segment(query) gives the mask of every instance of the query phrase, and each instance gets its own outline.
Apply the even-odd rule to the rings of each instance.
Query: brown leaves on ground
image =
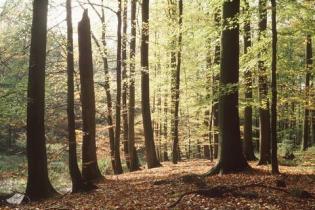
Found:
[[[185,182],[178,177],[191,173],[202,174],[208,171],[215,164],[205,160],[193,160],[174,165],[168,162],[163,163],[163,167],[118,175],[106,176],[105,180],[98,184],[99,189],[90,193],[65,195],[42,202],[34,203],[22,206],[18,206],[19,209],[32,209],[36,208],[43,209],[165,209],[179,198],[183,193],[198,189],[194,183]],[[242,209],[282,209],[297,210],[295,209],[308,210],[315,209],[315,199],[302,199],[291,196],[286,193],[266,188],[252,187],[243,190],[257,194],[258,198],[248,198],[240,197],[227,193],[223,197],[215,198],[209,198],[194,194],[186,195],[174,209]],[[286,184],[286,189],[298,189],[305,190],[315,195],[315,177],[313,168],[305,169],[300,171],[295,167],[280,167],[282,174],[278,176],[273,176],[269,174],[270,166],[257,166],[254,162],[250,165],[254,168],[251,172],[218,176],[207,177],[205,180],[208,186],[226,185],[234,185],[238,186],[257,183],[261,183],[265,185],[276,187],[276,180],[284,180]]]

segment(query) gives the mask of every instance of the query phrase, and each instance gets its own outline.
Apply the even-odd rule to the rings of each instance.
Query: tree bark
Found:
[[[270,162],[270,112],[268,94],[268,79],[266,73],[266,68],[265,63],[261,57],[261,53],[259,53],[258,70],[259,68],[259,96],[260,104],[259,113],[260,119],[259,117],[260,123],[260,150],[259,165],[266,164]],[[259,33],[258,40],[264,39],[266,35],[267,23],[267,9],[266,0],[259,0]]]
[[[213,130],[214,154],[214,158],[218,158],[219,136],[218,130],[219,126],[219,121],[218,102],[219,98],[218,100],[219,95],[217,89],[218,82],[220,78],[220,73],[216,73],[213,77],[213,95],[215,99],[213,102],[212,108],[213,120]],[[220,56],[221,50],[220,43],[216,43],[215,47],[214,58],[214,65],[217,67],[221,66],[220,65]],[[216,9],[216,11],[214,15],[216,30],[220,31],[221,22],[221,18],[220,9]]]
[[[132,171],[139,170],[139,166],[137,154],[135,147],[135,134],[134,129],[135,107],[135,64],[136,42],[136,11],[137,1],[135,0],[131,0],[131,30],[130,51],[130,74],[129,95],[128,116],[128,143],[129,159],[130,165],[129,170]]]
[[[271,113],[271,157],[272,173],[275,174],[279,174],[278,160],[277,157],[277,31],[276,14],[277,16],[276,0],[271,0],[272,8],[272,86],[272,92]]]
[[[72,7],[71,9],[72,2],[71,0],[67,0],[66,4],[67,18],[67,84],[68,88],[67,95],[67,106],[68,128],[69,154],[69,168],[72,184],[72,194],[83,190],[83,185],[84,185],[80,170],[78,164],[77,160],[76,145],[75,120],[74,101],[74,67],[73,44],[73,37],[72,14]]]
[[[92,54],[91,37],[90,22],[87,11],[85,9],[82,19],[79,23],[78,28],[79,52],[79,68],[80,72],[81,94],[82,113],[83,127],[83,133],[82,156],[82,176],[85,181],[91,181],[96,180],[102,177],[98,167],[96,151],[95,132],[95,99],[94,86],[93,71]]]
[[[28,170],[28,175],[26,191],[26,195],[31,201],[35,201],[47,198],[55,194],[56,192],[53,188],[49,180],[48,174],[45,133],[44,119],[45,105],[45,74],[46,54],[47,32],[47,14],[48,0],[33,0],[33,17],[31,33],[30,64],[29,65],[28,90],[27,95],[28,99],[27,108],[27,148]]]
[[[130,168],[129,158],[128,151],[128,118],[127,97],[128,86],[127,75],[127,26],[128,28],[127,21],[127,10],[128,0],[125,0],[123,4],[123,31],[122,52],[122,77],[123,81],[122,100],[122,105],[123,111],[122,109],[123,129],[123,141],[125,158],[128,169]]]
[[[235,86],[234,91],[230,91],[220,96],[219,101],[219,151],[219,160],[216,166],[211,169],[206,175],[211,175],[219,173],[221,174],[242,171],[249,167],[244,157],[241,144],[240,135],[240,128],[238,108],[238,90],[239,74],[239,24],[235,23],[232,27],[227,27],[222,31],[221,40],[221,55],[220,86],[232,85]],[[223,6],[223,22],[224,26],[229,24],[230,19],[236,19],[239,13],[240,5],[240,0],[235,0],[233,1],[224,1]]]
[[[106,94],[107,114],[107,118],[109,138],[110,147],[111,163],[113,170],[115,170],[114,146],[115,142],[115,135],[113,117],[113,111],[112,98],[110,84],[110,79],[108,63],[107,54],[106,31],[105,14],[104,7],[102,7],[101,12],[102,34],[102,43],[103,51],[102,56],[104,73],[105,75],[105,79],[104,86]],[[102,1],[102,6],[103,4],[103,0]]]
[[[175,83],[175,90],[174,98],[173,102],[175,107],[174,114],[174,125],[172,129],[173,144],[172,161],[176,165],[180,158],[179,139],[178,133],[179,119],[179,110],[180,90],[180,73],[181,69],[182,49],[182,34],[183,14],[183,1],[179,0],[178,6],[179,8],[179,19],[178,23],[179,29],[178,42],[178,46],[179,48],[177,52],[177,62],[176,66]]]
[[[123,173],[120,156],[120,144],[121,124],[121,77],[122,77],[121,73],[122,59],[121,55],[122,41],[121,29],[122,23],[121,13],[122,1],[118,0],[118,6],[117,17],[118,21],[117,28],[117,60],[116,66],[117,64],[116,71],[117,81],[116,106],[116,117],[115,136],[114,153],[115,165],[114,174],[119,174]]]
[[[246,104],[246,106],[244,112],[244,146],[243,144],[244,151],[244,155],[246,159],[246,160],[251,161],[256,160],[256,158],[254,154],[254,150],[252,140],[252,107],[250,104]],[[251,15],[249,11],[249,3],[245,0],[244,3],[245,4],[244,9],[245,20],[244,25],[244,53],[247,54],[249,49],[252,45],[251,40]],[[245,74],[244,72],[245,84],[245,99],[247,103],[251,102],[253,94],[252,91],[252,74],[251,69],[246,69]]]
[[[142,104],[142,110],[143,124],[145,141],[146,155],[148,168],[152,168],[161,166],[157,158],[156,153],[153,133],[151,117],[150,106],[150,101],[149,78],[149,0],[143,0],[142,5],[142,26],[141,49],[141,68],[142,66],[141,75],[141,88],[142,96],[141,94]]]
[[[303,134],[302,145],[301,149],[305,151],[309,146],[309,142],[310,138],[309,136],[310,130],[310,111],[308,106],[310,105],[309,98],[309,93],[311,76],[312,66],[312,42],[311,35],[307,35],[306,40],[306,65],[306,79],[305,83],[306,99],[306,105],[304,109],[304,130]]]

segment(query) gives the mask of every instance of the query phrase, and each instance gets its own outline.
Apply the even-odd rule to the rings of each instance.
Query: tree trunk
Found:
[[[304,109],[304,132],[302,142],[302,150],[306,151],[305,150],[309,147],[309,142],[310,138],[309,137],[310,129],[310,125],[309,118],[310,120],[310,115],[309,104],[310,106],[309,97],[310,81],[311,77],[312,65],[312,43],[311,36],[309,35],[307,35],[306,40],[306,79],[305,83],[306,99],[306,105]]]
[[[174,126],[172,129],[173,144],[172,161],[176,165],[180,158],[179,139],[178,133],[179,119],[179,110],[180,90],[180,74],[181,68],[182,48],[182,33],[183,13],[183,1],[179,0],[179,5],[178,3],[179,9],[179,20],[178,24],[179,26],[178,45],[179,49],[177,53],[176,75],[175,80],[175,88],[174,101],[173,101],[175,106],[174,115]]]
[[[272,8],[272,86],[272,92],[271,113],[271,157],[272,173],[275,174],[279,174],[278,160],[277,157],[277,28],[276,17],[277,11],[276,4],[276,0],[271,0]]]
[[[127,10],[128,0],[125,0],[123,4],[123,32],[122,53],[122,68],[123,70],[122,75],[123,83],[122,100],[122,104],[123,112],[122,110],[123,128],[123,141],[125,158],[128,169],[130,168],[129,158],[128,151],[128,118],[127,97],[128,86],[127,75]]]
[[[115,135],[113,117],[112,115],[113,111],[112,98],[111,94],[109,69],[108,65],[107,52],[106,33],[106,29],[105,14],[104,8],[103,6],[101,10],[102,36],[102,43],[103,51],[102,56],[104,73],[105,75],[105,79],[104,86],[106,94],[107,112],[107,118],[109,137],[111,161],[111,164],[114,171],[115,169],[114,146],[115,142]],[[102,1],[102,5],[104,5],[103,0]]]
[[[129,156],[130,166],[129,170],[132,171],[139,170],[139,167],[137,153],[135,147],[135,136],[134,129],[135,107],[135,64],[136,42],[136,10],[137,2],[136,0],[132,0],[131,3],[131,30],[130,51],[130,74],[129,95],[128,117],[128,146]]]
[[[67,83],[68,87],[67,96],[67,106],[68,128],[69,154],[69,168],[72,184],[72,192],[75,193],[81,191],[83,188],[83,180],[79,168],[77,160],[76,145],[75,121],[74,100],[74,67],[73,44],[73,36],[72,15],[71,0],[67,0],[66,4],[67,18],[67,77]]]
[[[219,160],[216,166],[211,169],[206,175],[211,175],[219,173],[221,174],[233,172],[242,171],[249,167],[243,155],[240,137],[240,132],[238,107],[238,86],[235,86],[234,91],[230,91],[220,96],[219,103],[219,144]],[[239,26],[237,22],[233,28],[229,27],[225,28],[222,32],[221,41],[221,60],[220,83],[221,86],[232,85],[237,85],[239,81]],[[228,24],[229,20],[236,18],[239,13],[240,5],[240,0],[235,0],[233,1],[224,1],[223,6],[223,17],[224,25]]]
[[[259,90],[260,106],[259,110],[260,122],[260,150],[259,165],[266,164],[270,162],[270,112],[269,108],[268,89],[268,79],[266,74],[266,70],[265,63],[261,57],[261,53],[259,53],[259,59],[258,63],[259,73]],[[267,22],[267,15],[266,0],[259,0],[259,35],[258,39],[260,40],[265,38],[266,34]]]
[[[252,140],[252,107],[250,104],[246,104],[246,106],[244,112],[244,146],[243,144],[244,151],[244,155],[246,159],[246,160],[251,161],[256,160],[256,158],[254,154],[254,150]],[[245,0],[244,12],[245,16],[244,29],[244,53],[247,54],[249,49],[252,45],[251,40],[251,20],[250,22],[251,15],[249,11],[249,5],[247,1]],[[246,69],[244,76],[245,78],[245,99],[247,103],[251,103],[253,93],[252,92],[252,74],[251,69]]]
[[[26,191],[26,196],[32,201],[48,198],[56,193],[51,184],[48,177],[45,131],[44,121],[45,97],[45,74],[46,54],[47,32],[47,14],[48,0],[33,0],[33,17],[31,33],[31,43],[29,68],[28,87],[27,98],[28,96],[27,111],[27,148],[28,170],[28,175]]]
[[[115,138],[114,151],[115,167],[114,172],[115,174],[119,174],[123,173],[120,156],[120,144],[121,124],[121,76],[122,78],[121,71],[122,62],[121,59],[122,59],[121,54],[122,41],[121,28],[122,24],[121,11],[122,4],[121,0],[118,0],[118,8],[117,17],[118,21],[117,30],[117,64],[116,62],[117,67],[116,71],[117,81],[116,106],[116,117]]]
[[[151,117],[150,106],[150,102],[149,79],[149,0],[143,0],[142,5],[142,27],[141,50],[141,68],[142,66],[141,75],[141,88],[142,96],[141,94],[142,104],[142,110],[143,124],[145,141],[146,155],[148,168],[152,168],[161,166],[157,158],[156,153],[153,133]]]
[[[96,151],[95,132],[95,97],[94,88],[93,69],[92,56],[91,37],[90,22],[87,11],[85,9],[82,19],[79,23],[78,28],[79,52],[79,66],[80,72],[81,94],[82,113],[83,127],[83,134],[82,157],[82,175],[84,180],[88,181],[92,181],[101,178],[102,176],[98,168]]]
[[[218,102],[218,85],[220,77],[220,73],[216,73],[213,77],[213,95],[215,99],[213,102],[212,108],[213,120],[213,127],[212,125],[213,130],[214,158],[218,158],[218,153],[219,135],[218,131],[219,125],[219,121]],[[220,65],[220,56],[221,50],[220,43],[215,44],[214,61],[214,65],[217,67],[221,66]],[[221,23],[221,17],[220,10],[218,9],[217,8],[214,17],[215,21],[215,25],[218,31],[220,31]]]
[[[210,160],[211,156],[210,158],[210,146],[208,145],[204,145],[204,158]]]

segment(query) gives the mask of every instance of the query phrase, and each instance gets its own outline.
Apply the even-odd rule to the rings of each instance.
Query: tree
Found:
[[[131,3],[131,30],[130,51],[130,74],[129,95],[128,116],[128,145],[129,159],[130,165],[129,169],[130,171],[134,171],[139,169],[139,165],[137,161],[137,153],[135,147],[135,134],[134,129],[135,107],[135,64],[136,42],[136,10],[137,2],[136,0],[132,0]]]
[[[217,86],[219,82],[218,82],[220,78],[220,73],[215,73],[213,77],[213,86],[212,91],[215,99],[212,103],[212,122],[214,131],[213,135],[214,141],[214,155],[213,153],[214,158],[218,158],[218,150],[219,136],[218,132],[219,122],[218,101],[218,93]],[[217,67],[221,66],[220,65],[220,56],[221,50],[220,43],[221,42],[217,41],[215,46],[214,57],[214,65]],[[220,9],[216,8],[214,16],[215,26],[218,31],[218,37],[219,39],[221,28],[220,30],[221,24],[221,18]]]
[[[277,154],[277,21],[276,23],[277,15],[276,0],[271,0],[272,8],[272,82],[271,86],[272,90],[271,114],[271,157],[272,173],[274,174],[278,174],[279,172]]]
[[[94,89],[93,68],[92,55],[91,38],[90,21],[88,15],[88,11],[85,9],[83,14],[82,19],[79,23],[78,28],[79,54],[79,68],[80,72],[81,94],[82,113],[83,127],[83,133],[82,156],[82,176],[85,181],[91,181],[99,179],[102,177],[98,167],[96,152],[95,131],[95,96]]]
[[[127,97],[128,88],[127,73],[127,29],[128,25],[127,21],[128,9],[128,0],[125,0],[123,4],[123,26],[122,55],[122,77],[123,81],[122,100],[122,107],[123,111],[122,111],[123,131],[123,139],[124,151],[127,167],[130,168],[129,158],[128,149],[128,118]]]
[[[118,0],[118,6],[117,17],[118,21],[117,30],[117,51],[116,70],[117,84],[116,105],[116,118],[115,137],[114,152],[115,164],[114,174],[119,174],[123,173],[120,156],[120,144],[121,124],[121,75],[121,69],[122,63],[121,56],[122,40],[121,29],[122,25],[121,10],[122,4],[121,0]]]
[[[71,0],[66,0],[67,22],[67,77],[67,83],[68,87],[67,96],[67,106],[68,128],[69,154],[69,168],[72,184],[72,192],[74,193],[83,190],[83,180],[78,165],[77,161],[76,144],[75,123],[74,100],[74,68],[73,45],[73,34],[72,17]]]
[[[183,1],[179,0],[178,6],[179,8],[179,19],[178,23],[179,27],[178,44],[179,50],[178,48],[177,55],[177,60],[175,76],[175,94],[173,93],[174,97],[173,95],[174,100],[173,101],[175,106],[174,115],[174,125],[172,128],[173,148],[172,158],[172,162],[176,165],[180,158],[179,139],[178,133],[179,127],[178,129],[179,123],[179,110],[180,90],[180,73],[181,69],[182,49],[182,34],[183,14]]]
[[[149,76],[149,0],[143,0],[142,5],[142,24],[141,47],[141,68],[142,66],[141,75],[141,96],[143,125],[144,131],[145,142],[146,156],[148,168],[152,168],[160,166],[156,153],[153,133],[151,117],[150,104]]]
[[[305,88],[306,94],[306,105],[304,111],[304,132],[302,142],[302,150],[306,150],[309,146],[309,142],[310,124],[309,120],[310,116],[310,111],[308,106],[310,105],[309,100],[309,94],[311,75],[313,61],[312,63],[312,40],[310,35],[307,35],[306,40],[306,57],[305,61],[306,71]]]
[[[247,161],[257,160],[254,154],[254,150],[252,140],[252,107],[250,104],[246,104],[246,106],[244,112],[244,147],[243,145],[244,151],[244,155]],[[244,54],[247,54],[249,49],[252,45],[251,38],[251,15],[249,9],[249,4],[247,0],[245,0],[244,3],[244,13],[245,17],[244,28]],[[251,101],[253,97],[252,84],[252,74],[251,69],[246,69],[244,74],[245,84],[245,99],[247,103]]]
[[[238,108],[238,93],[239,71],[239,25],[236,20],[239,13],[240,5],[240,0],[235,0],[233,1],[224,1],[223,6],[223,26],[230,26],[231,22],[235,24],[230,27],[224,27],[221,37],[221,57],[220,80],[220,84],[223,88],[228,86],[233,89],[223,93],[221,93],[219,100],[219,160],[216,166],[213,167],[206,175],[211,175],[219,173],[221,174],[233,172],[242,171],[249,167],[243,155],[240,137],[239,117]]]
[[[33,0],[33,17],[31,33],[31,42],[29,68],[29,75],[27,95],[28,99],[27,108],[27,148],[28,170],[28,175],[26,191],[26,196],[32,201],[44,199],[54,195],[56,192],[49,181],[47,165],[46,145],[44,120],[45,104],[45,76],[46,54],[47,32],[47,14],[48,0]]]
[[[107,121],[109,129],[108,129],[110,145],[111,160],[111,164],[114,171],[115,169],[114,148],[115,140],[115,135],[113,119],[112,113],[113,113],[112,107],[113,107],[112,103],[112,99],[110,85],[110,79],[108,61],[107,56],[107,52],[106,33],[106,28],[105,15],[104,6],[102,6],[100,19],[102,24],[102,34],[101,32],[102,42],[101,40],[103,50],[102,53],[103,66],[105,77],[104,87],[105,89],[106,94],[107,114]],[[104,4],[103,0],[102,1],[102,5],[105,5]]]
[[[258,64],[259,74],[259,95],[260,105],[259,109],[260,141],[260,148],[259,165],[266,164],[270,161],[270,112],[268,94],[268,81],[266,73],[266,68],[264,60],[262,57],[264,53],[260,52],[258,56],[259,58]],[[259,28],[258,41],[263,41],[266,36],[267,22],[267,9],[266,0],[259,0]],[[265,51],[265,49],[262,50]]]

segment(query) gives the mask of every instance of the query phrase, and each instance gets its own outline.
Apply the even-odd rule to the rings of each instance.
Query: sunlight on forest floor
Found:
[[[167,209],[167,207],[178,199],[180,195],[186,192],[197,189],[194,184],[184,183],[179,177],[186,174],[192,173],[201,174],[207,172],[214,164],[207,160],[191,160],[174,165],[169,162],[164,162],[162,167],[148,170],[148,169],[121,175],[109,175],[102,181],[98,184],[98,189],[91,193],[77,194],[72,195],[68,194],[42,202],[19,206],[20,209],[31,209],[38,208],[43,209],[49,207],[49,209],[90,209],[94,208],[99,209]],[[181,202],[176,207],[176,209],[305,209],[315,209],[315,200],[307,199],[301,199],[293,197],[280,191],[256,187],[246,188],[249,192],[255,191],[259,197],[250,199],[249,198],[237,197],[227,194],[222,197],[216,198],[209,198],[193,194],[185,196]],[[255,161],[250,164],[254,170],[250,172],[244,173],[209,177],[206,180],[208,186],[224,185],[234,185],[241,186],[246,184],[259,183],[270,186],[274,186],[277,179],[281,179],[285,180],[288,189],[294,189],[298,188],[315,194],[315,183],[314,166],[307,167],[303,166],[299,167],[280,166],[281,175],[277,176],[270,175],[270,166],[257,166]],[[166,181],[159,184],[154,183],[162,180]]]

